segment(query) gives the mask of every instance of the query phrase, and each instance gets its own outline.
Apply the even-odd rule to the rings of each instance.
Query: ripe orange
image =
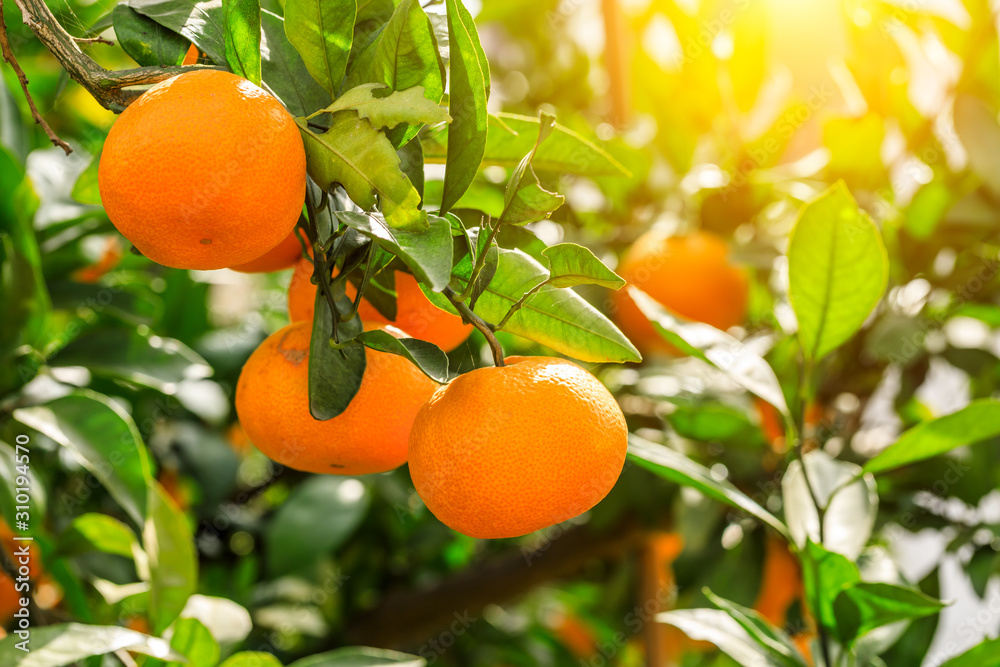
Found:
[[[395,287],[397,295],[397,308],[396,319],[391,322],[384,317],[366,300],[362,300],[359,309],[361,320],[390,324],[398,327],[414,337],[431,342],[447,351],[453,350],[463,343],[471,334],[473,327],[462,322],[461,318],[438,308],[431,303],[420,289],[418,282],[411,274],[397,271],[395,275]],[[288,303],[290,321],[310,321],[313,317],[317,286],[311,283],[313,264],[303,257],[296,265],[289,288]],[[347,296],[353,299],[356,293],[354,286],[348,282],[346,286]]]
[[[191,44],[182,61],[181,65],[185,66],[197,64],[200,54],[199,49],[193,44]]]
[[[416,417],[409,442],[410,472],[416,490],[433,514],[452,529],[475,538],[499,538],[520,536],[575,517],[597,504],[613,487],[623,467],[627,445],[627,429],[622,411],[609,391],[590,373],[570,361],[543,357],[509,357],[505,367],[485,367],[463,374],[437,390]]]
[[[275,247],[269,250],[261,256],[249,262],[230,267],[232,270],[244,273],[265,273],[283,270],[294,266],[297,260],[302,257],[302,245],[294,230]]]
[[[657,230],[650,230],[638,238],[626,252],[618,272],[625,280],[682,317],[709,324],[720,329],[727,329],[742,322],[747,312],[748,280],[745,271],[729,262],[727,245],[721,238],[706,232],[698,232],[685,236],[672,236]],[[616,292],[613,297],[617,308],[615,319],[624,332],[640,350],[648,352],[677,352],[656,331],[632,300],[625,288]]]
[[[294,227],[304,202],[306,176],[304,147],[294,120],[277,99],[245,79],[218,70],[199,70],[179,75],[152,87],[122,113],[109,132],[99,165],[99,186],[106,213],[120,232],[148,258],[166,266],[194,269],[218,269],[252,261],[280,243]]]
[[[416,413],[438,386],[410,362],[399,356],[366,349],[367,364],[360,389],[344,413],[327,421],[316,421],[309,412],[308,369],[311,323],[298,321],[269,336],[254,352],[244,366],[237,385],[235,404],[240,423],[252,443],[271,459],[295,469],[309,472],[356,475],[392,470],[406,462],[408,438]],[[382,328],[398,337],[406,335],[393,327],[372,325],[365,328]]]

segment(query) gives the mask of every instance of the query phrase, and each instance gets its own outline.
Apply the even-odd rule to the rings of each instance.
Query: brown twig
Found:
[[[99,36],[86,38],[82,37],[75,37],[74,35],[73,39],[78,43],[97,43],[109,45],[114,46],[114,41],[104,38]]]
[[[185,72],[201,69],[219,69],[213,66],[196,65],[161,67],[144,67],[127,70],[114,71],[105,69],[82,51],[79,46],[80,39],[69,34],[57,20],[43,0],[15,0],[24,22],[34,33],[39,40],[59,61],[72,79],[81,85],[105,108],[118,113],[122,111],[144,91],[131,88],[151,85]]]
[[[472,309],[460,299],[459,295],[450,287],[446,287],[442,292],[459,312],[463,320],[471,324],[481,332],[487,340],[491,350],[495,366],[500,367],[505,366],[503,350],[494,333],[495,327],[474,313]]]
[[[0,0],[0,50],[4,59],[12,68],[15,72],[19,81],[35,122],[42,127],[53,144],[62,148],[67,155],[71,154],[73,149],[57,135],[38,110],[28,88],[28,78],[15,57],[9,41],[5,24],[2,19],[3,2]]]

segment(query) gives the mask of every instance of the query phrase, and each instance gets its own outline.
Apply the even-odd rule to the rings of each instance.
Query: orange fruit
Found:
[[[190,71],[155,85],[122,112],[108,134],[99,165],[99,187],[105,210],[117,229],[146,257],[165,266],[193,269],[217,269],[251,262],[279,244],[293,229],[304,203],[306,175],[304,147],[294,120],[277,99],[249,81],[221,70]]]
[[[184,66],[197,64],[199,57],[200,53],[198,48],[193,44],[191,44],[182,61],[181,65]]]
[[[657,230],[650,230],[638,238],[626,252],[618,272],[629,284],[638,288],[670,310],[687,319],[706,323],[723,330],[741,323],[745,317],[748,297],[748,281],[746,273],[728,260],[728,248],[724,240],[708,232],[698,232],[684,236],[673,236]],[[641,351],[676,353],[676,349],[661,337],[635,304],[625,288],[614,293],[615,319],[624,332]]]
[[[397,298],[397,308],[396,319],[391,322],[381,315],[368,301],[363,299],[359,307],[361,320],[391,324],[398,327],[414,337],[433,343],[446,351],[454,350],[468,338],[474,328],[462,322],[461,318],[433,305],[421,290],[415,277],[407,273],[395,271],[395,286]],[[313,317],[317,286],[311,283],[313,264],[303,257],[296,265],[289,288],[288,301],[290,321],[310,321]],[[354,299],[357,289],[349,282],[345,287],[348,298]]]
[[[798,559],[790,551],[786,542],[779,537],[769,536],[766,543],[764,565],[758,595],[753,608],[773,624],[782,628],[786,622],[788,610],[792,603],[801,598],[803,591],[802,576]]]
[[[237,385],[235,404],[240,423],[251,443],[273,460],[292,468],[308,472],[353,475],[390,471],[406,462],[408,439],[415,415],[438,385],[401,356],[366,349],[366,368],[359,391],[344,412],[333,419],[322,421],[314,419],[309,411],[308,369],[311,322],[298,322],[285,327],[269,337],[253,352],[243,368]],[[381,328],[398,337],[406,335],[393,327],[368,324],[367,329]]]
[[[302,245],[294,230],[275,247],[269,250],[261,256],[249,262],[230,267],[232,270],[244,273],[265,273],[279,271],[295,266],[296,261],[302,257]]]
[[[456,531],[475,538],[517,537],[572,518],[594,507],[613,487],[623,467],[627,445],[627,431],[623,413],[612,395],[593,375],[570,361],[544,357],[509,357],[504,367],[485,367],[463,374],[438,389],[417,415],[410,438],[409,469],[416,491],[435,516]]]
[[[95,283],[117,266],[123,256],[123,251],[119,238],[113,235],[108,235],[101,256],[96,262],[76,270],[71,275],[74,281],[91,284]]]

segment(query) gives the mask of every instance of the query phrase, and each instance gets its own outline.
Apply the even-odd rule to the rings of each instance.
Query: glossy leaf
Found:
[[[321,289],[317,289],[308,363],[310,412],[316,420],[329,420],[344,412],[360,388],[366,365],[365,348],[359,345],[347,345],[338,351],[331,346],[333,335],[333,317],[340,317],[335,313],[331,315],[329,305]],[[356,317],[349,322],[337,324],[339,340],[346,341],[360,333],[361,327],[360,319]],[[346,298],[342,297],[345,313],[349,308]]]
[[[278,97],[285,105],[293,116],[302,116],[307,115],[330,104],[331,96],[324,88],[311,77],[303,60],[286,36],[282,17],[266,10],[261,10],[261,21],[264,38],[262,45],[262,74],[264,87]]]
[[[329,131],[318,134],[309,129],[304,121],[296,120],[304,140],[309,174],[323,190],[327,191],[335,184],[342,185],[352,200],[364,209],[371,210],[378,204],[389,225],[394,228],[415,230],[427,228],[426,212],[419,210],[420,195],[400,168],[400,161],[395,149],[385,135],[373,128],[368,120],[361,118],[353,110],[334,113]]]
[[[561,206],[565,199],[562,195],[550,191],[542,187],[539,180],[532,167],[532,160],[538,148],[552,133],[555,127],[555,116],[543,113],[540,117],[539,133],[535,145],[522,159],[511,175],[505,191],[504,208],[499,221],[508,224],[526,224],[544,219]]]
[[[810,540],[801,552],[804,587],[810,610],[818,616],[817,620],[826,628],[836,631],[837,625],[834,603],[840,592],[860,582],[860,576],[857,566],[850,560],[841,554],[828,551]]]
[[[565,288],[579,285],[592,284],[616,290],[625,285],[625,280],[606,267],[588,248],[572,243],[560,243],[546,248],[542,253],[549,263],[549,284],[554,287]]]
[[[15,419],[52,439],[70,451],[88,471],[92,473],[137,524],[142,524],[146,513],[147,485],[151,483],[150,463],[140,435],[132,419],[119,404],[101,395],[87,391],[82,391],[50,401],[42,406],[18,409],[14,413]]]
[[[384,330],[373,330],[360,333],[357,340],[368,348],[401,356],[409,360],[421,370],[425,375],[439,383],[445,383],[448,379],[448,358],[445,352],[432,343],[414,338],[397,338]]]
[[[368,119],[375,128],[392,128],[402,123],[417,125],[424,123],[449,122],[450,117],[443,107],[425,97],[424,89],[420,86],[394,92],[387,85],[376,83],[370,83],[357,86],[347,91],[322,112],[334,113],[345,110],[355,110],[361,118]]]
[[[685,609],[661,613],[656,616],[656,621],[676,627],[693,640],[710,642],[743,667],[783,667],[787,664],[758,642],[735,620],[725,611],[713,609]]]
[[[99,656],[121,650],[143,654],[162,659],[178,659],[182,657],[171,650],[166,641],[119,626],[86,625],[77,623],[63,624],[31,628],[29,652],[15,647],[22,640],[15,634],[10,634],[0,641],[0,663],[6,667],[62,667],[92,656]]]
[[[788,409],[780,383],[770,365],[760,356],[727,333],[705,323],[683,320],[667,311],[663,306],[638,289],[629,286],[629,294],[639,308],[663,337],[686,353],[697,357],[717,368],[742,387],[763,399],[787,416]]]
[[[390,650],[364,647],[347,647],[307,657],[293,663],[288,667],[423,667],[428,664],[425,659],[412,655]]]
[[[455,139],[446,148],[447,157],[440,211],[445,212],[452,209],[473,182],[487,148],[489,127],[487,107],[490,91],[490,69],[474,22],[468,10],[460,0],[446,0],[449,53],[450,110],[453,121],[447,133]]]
[[[170,663],[170,667],[180,667],[181,664],[185,664],[191,667],[213,667],[218,663],[220,656],[220,647],[209,631],[199,620],[191,618],[181,618],[175,623],[170,641],[171,648],[176,652],[186,657],[188,662],[182,663]]]
[[[197,589],[198,562],[192,533],[185,516],[174,501],[156,481],[150,483],[147,504],[147,517],[143,530],[143,543],[148,559],[150,591],[149,596],[149,615],[153,631],[159,635],[178,617],[190,597]]]
[[[181,35],[200,49],[215,63],[221,65],[227,65],[225,45],[225,23],[221,0],[128,0],[124,4],[172,31]]]
[[[904,620],[911,620],[938,613],[945,605],[941,602],[916,590],[888,583],[859,582],[843,590],[834,600],[834,609],[837,619],[838,636],[842,642],[847,643],[877,628]]]
[[[261,15],[260,0],[223,0],[223,7],[225,34],[225,53],[227,62],[233,72],[259,86],[262,82],[261,43]]]
[[[127,4],[118,4],[112,12],[115,35],[119,44],[126,53],[141,66],[176,66],[181,64],[190,45],[187,39],[161,25],[152,19],[139,13]]]
[[[888,275],[888,261],[885,247],[879,232],[869,217],[859,208],[845,185],[841,182],[833,186],[803,208],[790,237],[788,251],[789,273],[789,297],[799,323],[799,334],[805,353],[813,360],[819,360],[852,337],[860,328],[885,291]]]
[[[89,550],[95,550],[132,559],[139,546],[135,533],[127,526],[111,516],[95,513],[88,513],[75,517],[60,539],[60,547],[63,552],[77,553]]]
[[[997,656],[1000,652],[1000,639],[988,639],[976,646],[960,655],[941,663],[940,667],[981,667],[987,664]]]
[[[280,506],[268,524],[265,534],[268,570],[275,576],[301,572],[324,554],[328,554],[344,543],[357,528],[367,513],[370,500],[365,486],[356,478],[331,476],[314,476],[297,486],[290,497]]]
[[[632,461],[662,477],[678,484],[696,489],[708,497],[745,512],[757,518],[783,535],[788,536],[788,531],[783,523],[729,482],[717,480],[707,468],[670,448],[647,441],[631,433],[629,437],[628,456]]]
[[[807,664],[786,633],[782,630],[772,625],[758,612],[717,596],[708,589],[703,589],[704,593],[710,602],[721,610],[729,614],[748,634],[755,641],[769,653],[771,657],[786,667],[806,667]]]
[[[313,79],[334,96],[343,81],[354,36],[354,27],[358,4],[357,0],[286,0],[284,7],[285,29],[289,41],[295,46]]]
[[[872,475],[863,475],[860,467],[853,463],[837,460],[822,450],[813,450],[803,456],[810,484],[820,506],[825,508],[823,523],[823,545],[827,550],[842,554],[854,562],[860,556],[873,530],[878,508],[878,494]],[[794,541],[801,550],[808,540],[819,543],[819,519],[803,471],[803,463],[797,460],[790,463],[782,481],[786,523]]]
[[[954,413],[921,423],[904,432],[896,442],[865,464],[864,471],[874,473],[880,473],[945,453],[959,447],[970,445],[1000,436],[1000,401],[993,399],[980,399]]]
[[[604,150],[572,130],[557,123],[551,136],[537,150],[532,161],[534,171],[564,174],[629,176],[628,170]],[[540,123],[539,118],[503,113],[489,116],[486,148],[482,161],[482,166],[495,165],[514,169],[533,147],[537,139]],[[425,154],[428,162],[444,163],[448,157],[448,136],[458,121],[454,121],[448,128],[434,128],[427,132],[424,141]],[[451,116],[456,119],[456,111],[452,109]]]

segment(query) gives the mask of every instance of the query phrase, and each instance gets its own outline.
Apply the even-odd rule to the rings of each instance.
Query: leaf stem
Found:
[[[495,330],[502,330],[503,328],[514,314],[521,308],[528,299],[539,291],[550,282],[550,279],[546,279],[523,294],[523,296],[514,304],[511,307],[499,323],[495,326]]]
[[[338,329],[340,319],[331,288],[332,267],[328,266],[326,253],[322,248],[318,238],[318,229],[316,205],[312,198],[311,193],[307,190],[305,199],[308,214],[310,239],[314,249],[313,254],[314,269],[313,276],[326,301],[330,311],[332,320],[332,337],[330,343],[336,349],[340,348]]]
[[[472,311],[467,304],[460,300],[459,295],[450,287],[446,287],[442,293],[444,294],[458,311],[466,322],[470,323],[480,331],[486,338],[491,350],[495,366],[500,367],[505,367],[503,350],[494,333],[495,327],[481,318]]]
[[[494,244],[496,237],[501,226],[501,222],[497,220],[496,224],[492,227],[487,239],[486,243],[481,250],[477,248],[478,253],[476,259],[469,281],[461,294],[457,296],[458,300],[464,302],[470,298],[477,282],[484,267],[489,248]],[[478,237],[476,245],[478,246]]]

